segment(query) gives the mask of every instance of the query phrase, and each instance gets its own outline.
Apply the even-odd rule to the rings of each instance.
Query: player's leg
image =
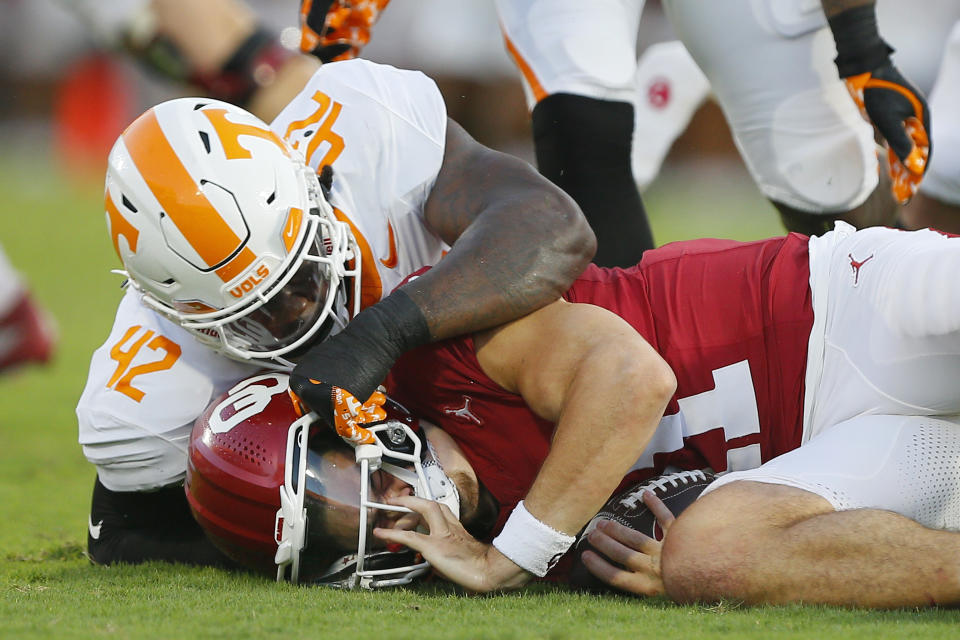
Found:
[[[498,0],[497,5],[506,45],[521,72],[533,120],[534,140],[539,171],[577,200],[598,238],[598,249],[594,262],[606,266],[630,266],[638,262],[644,250],[653,246],[652,234],[631,169],[631,146],[634,124],[636,37],[643,0],[598,0],[587,4],[576,0]]]
[[[737,599],[752,603],[802,602],[875,607],[921,606],[960,603],[960,458],[960,424],[913,416],[863,416],[833,427],[799,449],[772,460],[756,470],[731,473],[719,480],[677,519],[666,538],[662,558],[663,577],[669,595],[680,602]]]
[[[872,129],[862,118],[835,70],[833,40],[818,4],[791,2],[773,4],[766,1],[736,0],[720,3],[704,3],[693,0],[670,0],[664,4],[676,32],[707,77],[724,112],[744,161],[761,191],[777,207],[788,229],[814,235],[827,231],[835,219],[845,219],[859,227],[893,223],[897,210],[887,187],[878,187],[877,155]]]
[[[927,174],[921,184],[920,191],[903,211],[902,218],[907,228],[918,228],[931,227],[952,233],[960,233],[960,120],[957,116],[960,111],[960,21],[954,27],[947,42],[936,82],[930,95],[929,104],[933,118],[931,134],[934,151]]]
[[[241,0],[209,0],[199,3],[188,0],[124,0],[118,3],[105,3],[94,0],[61,0],[61,4],[82,19],[101,44],[108,47],[125,49],[147,67],[180,82],[196,86],[207,95],[233,103],[246,108],[268,123],[305,84],[319,65],[315,59],[288,50],[279,43],[275,34],[262,24],[254,12]]]
[[[237,566],[211,543],[191,514],[182,484],[160,488],[152,491],[122,492],[108,490],[97,477],[94,487],[88,525],[88,557],[97,564],[109,565],[119,563],[136,564],[148,561],[161,561],[230,568]]]
[[[636,82],[635,118],[632,155],[633,176],[642,192],[658,175],[663,162],[674,142],[684,131],[697,110],[707,98],[710,92],[709,82],[680,41],[669,41],[651,45],[645,49],[637,61]]]

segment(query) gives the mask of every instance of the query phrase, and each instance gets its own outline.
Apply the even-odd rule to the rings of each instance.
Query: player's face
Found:
[[[235,335],[241,336],[251,350],[264,351],[291,344],[312,328],[319,315],[323,312],[330,284],[324,273],[324,267],[316,262],[303,261],[291,279],[264,304],[253,312],[233,323],[226,329]],[[321,329],[316,335],[316,339],[321,339],[330,331]],[[328,322],[332,325],[333,315]]]
[[[360,532],[361,471],[351,450],[338,448],[319,455],[312,453],[307,472],[307,496],[310,536],[324,539],[324,544],[347,550],[355,550]],[[411,529],[416,528],[420,521],[419,515],[372,507],[367,508],[367,541],[369,550],[383,548],[385,544],[371,534],[375,527]],[[403,495],[413,495],[413,490],[411,486],[381,469],[370,474],[368,499],[372,502],[388,505],[392,498]]]

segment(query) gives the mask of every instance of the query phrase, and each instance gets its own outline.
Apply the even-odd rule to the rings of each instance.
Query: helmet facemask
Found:
[[[381,490],[388,478],[395,478],[409,485],[414,495],[446,504],[458,515],[459,499],[455,485],[444,473],[429,443],[401,421],[393,420],[369,427],[378,443],[352,448],[336,438],[329,438],[320,446],[306,447],[310,423],[314,415],[310,414],[290,425],[284,483],[280,489],[281,506],[276,515],[278,581],[288,577],[293,582],[308,582],[344,588],[377,588],[407,584],[429,570],[429,565],[415,551],[389,549],[371,534],[374,527],[385,526],[402,515],[412,513],[409,509],[385,503]]]
[[[204,313],[189,313],[174,309],[151,294],[143,294],[144,302],[172,319],[202,342],[229,357],[243,361],[253,361],[272,368],[290,368],[294,363],[283,356],[338,332],[359,312],[360,270],[358,264],[359,249],[347,225],[324,213],[331,208],[324,200],[320,206],[305,215],[303,234],[292,259],[279,277],[242,302],[219,311]],[[348,270],[347,262],[352,260],[356,265]],[[348,310],[348,297],[354,304]],[[348,296],[347,285],[354,289]]]

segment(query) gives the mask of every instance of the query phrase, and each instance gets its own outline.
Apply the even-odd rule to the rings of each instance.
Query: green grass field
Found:
[[[539,586],[522,593],[474,598],[437,586],[380,593],[345,593],[316,588],[299,588],[213,570],[155,564],[137,567],[96,568],[85,559],[86,521],[94,472],[77,446],[74,407],[84,384],[89,354],[107,334],[120,293],[119,278],[107,273],[117,262],[104,229],[100,186],[69,186],[37,160],[8,159],[0,162],[0,238],[12,260],[27,276],[38,298],[56,315],[62,338],[53,366],[22,371],[0,380],[0,638],[422,638],[766,638],[942,638],[956,635],[958,614],[947,610],[876,612],[803,607],[746,608],[729,605],[714,607],[679,607],[662,600],[643,601],[624,597],[591,597]],[[647,198],[660,242],[702,235],[754,238],[780,233],[774,213],[750,188],[736,181],[705,185],[679,174],[653,189]]]

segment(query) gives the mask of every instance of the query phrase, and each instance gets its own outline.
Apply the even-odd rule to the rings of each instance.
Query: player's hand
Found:
[[[605,520],[598,523],[596,528],[588,536],[589,544],[612,561],[620,564],[624,568],[616,567],[599,554],[588,550],[582,554],[582,563],[595,577],[614,588],[641,596],[657,596],[665,593],[661,572],[660,560],[663,543],[635,530],[613,521]],[[643,497],[644,502],[656,517],[665,537],[675,518],[668,508],[651,491],[645,491]]]
[[[492,546],[481,542],[471,536],[448,507],[437,502],[411,496],[399,496],[389,501],[393,504],[406,507],[419,514],[428,528],[428,533],[407,530],[376,528],[373,532],[375,536],[389,543],[400,544],[420,552],[438,574],[470,591],[482,593],[498,590],[517,588],[529,581],[532,576],[514,563]]]
[[[307,382],[316,394],[329,396],[329,413],[322,414],[318,412],[322,419],[332,424],[336,431],[345,441],[354,446],[362,444],[375,444],[376,440],[371,432],[364,425],[374,424],[386,419],[386,413],[383,408],[386,398],[382,390],[375,391],[366,402],[362,403],[347,390],[312,379]],[[304,403],[299,393],[292,389],[288,392],[294,399],[294,404],[303,412]],[[317,404],[315,396],[313,402],[305,403],[314,408]],[[305,388],[301,384],[299,389]]]
[[[390,0],[301,0],[300,15],[301,36],[300,50],[305,53],[314,55],[325,63],[330,61],[351,59],[357,56],[361,48],[369,42],[371,29]]]
[[[894,198],[903,205],[915,194],[926,171],[931,153],[931,146],[929,138],[930,118],[928,106],[924,96],[907,81],[889,60],[885,64],[871,71],[844,78],[847,88],[863,114],[873,124],[884,139],[887,150]]]
[[[362,403],[347,391],[338,387],[333,387],[332,394],[332,401],[334,409],[334,422],[337,433],[346,441],[354,446],[362,444],[375,444],[376,440],[370,431],[362,426],[379,422],[386,419],[386,413],[383,408],[386,398],[382,391],[375,391],[366,402]]]

